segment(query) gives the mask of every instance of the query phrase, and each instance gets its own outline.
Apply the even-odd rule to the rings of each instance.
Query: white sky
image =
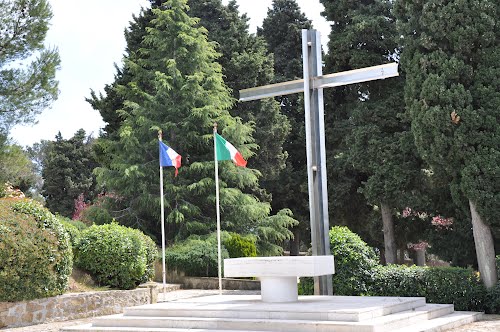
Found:
[[[43,139],[53,140],[56,134],[60,131],[64,138],[71,138],[78,129],[83,128],[88,134],[93,133],[96,137],[104,124],[98,111],[93,110],[85,98],[90,96],[91,89],[97,92],[102,91],[105,85],[113,82],[116,71],[113,64],[121,65],[121,60],[126,46],[123,32],[132,18],[133,13],[138,14],[141,8],[149,5],[148,0],[119,0],[119,7],[117,0],[50,0],[54,16],[46,40],[46,44],[58,48],[61,58],[61,67],[56,76],[59,82],[59,97],[52,107],[38,116],[38,124],[31,126],[16,126],[10,133],[14,141],[23,146],[31,145]],[[247,13],[250,19],[250,32],[254,32],[266,16],[273,0],[237,0],[241,13]],[[325,45],[330,26],[320,14],[324,7],[317,0],[296,0],[308,19],[312,20],[315,28],[321,31],[323,43]],[[228,0],[223,1],[226,5]]]

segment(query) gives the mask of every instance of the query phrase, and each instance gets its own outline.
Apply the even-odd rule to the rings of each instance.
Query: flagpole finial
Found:
[[[217,122],[214,122],[214,132],[217,132]]]
[[[158,138],[161,142],[162,138],[162,130],[158,130]]]

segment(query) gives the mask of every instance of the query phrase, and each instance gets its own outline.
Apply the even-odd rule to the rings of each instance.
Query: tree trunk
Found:
[[[396,244],[394,232],[394,224],[392,214],[390,209],[387,204],[381,202],[381,209],[383,225],[384,242],[385,252],[385,258],[386,264],[396,264],[396,258],[397,260],[396,251]]]
[[[294,237],[291,241],[290,239],[290,256],[299,256],[300,242],[300,231],[297,227],[292,229],[293,235],[294,233]]]
[[[380,255],[379,260],[380,265],[386,265],[385,256],[385,250],[383,247],[380,251]]]
[[[416,256],[416,265],[419,266],[425,266],[426,264],[426,260],[425,255],[426,257],[426,249],[422,249],[420,250],[415,250]]]
[[[474,239],[478,263],[480,275],[486,288],[490,288],[494,286],[498,280],[497,275],[495,257],[495,252],[493,238],[490,227],[481,218],[476,209],[475,203],[469,200],[470,209],[471,213]]]

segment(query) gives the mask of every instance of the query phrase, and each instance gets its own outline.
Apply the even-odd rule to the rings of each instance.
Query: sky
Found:
[[[55,76],[59,83],[59,96],[52,106],[39,114],[36,125],[18,126],[13,128],[10,135],[14,142],[23,146],[29,146],[41,140],[53,140],[59,131],[65,139],[72,137],[77,130],[82,128],[88,133],[98,137],[100,128],[105,126],[98,111],[94,110],[84,99],[90,97],[90,91],[103,92],[104,86],[113,82],[116,71],[115,64],[120,66],[126,45],[123,32],[128,26],[133,14],[139,15],[141,8],[149,6],[148,0],[119,0],[119,7],[116,0],[88,0],[82,1],[50,0],[53,16],[46,40],[46,45],[58,48],[61,59],[61,67]],[[256,27],[261,25],[273,0],[237,0],[241,14],[246,12],[250,20],[250,32],[255,33]],[[322,43],[325,44],[330,30],[329,25],[320,14],[324,7],[317,0],[296,0],[301,9],[312,22],[314,27],[322,33]],[[226,5],[228,0],[223,1]]]

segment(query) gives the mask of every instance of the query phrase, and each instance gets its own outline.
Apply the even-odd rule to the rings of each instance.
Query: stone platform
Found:
[[[455,312],[452,305],[426,304],[424,298],[384,297],[311,296],[300,296],[297,302],[283,303],[263,303],[259,295],[215,295],[195,298],[181,299],[174,301],[129,308],[123,314],[96,318],[92,324],[64,328],[60,331],[72,332],[95,331],[120,331],[124,332],[149,331],[167,332],[196,331],[254,332],[259,331],[315,332],[330,331],[340,332],[423,331],[442,331],[475,321],[481,317],[481,313],[463,312]]]

